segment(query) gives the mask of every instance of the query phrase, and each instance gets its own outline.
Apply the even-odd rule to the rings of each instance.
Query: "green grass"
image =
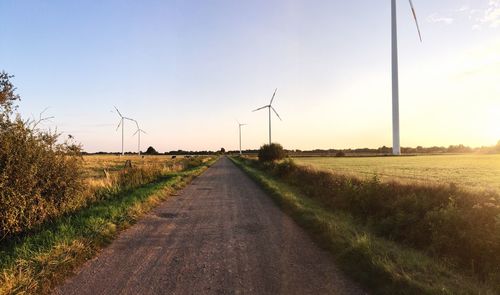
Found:
[[[109,243],[117,234],[121,230],[131,225],[142,215],[164,200],[174,191],[184,186],[194,177],[200,174],[206,169],[207,164],[181,172],[172,173],[165,175],[153,183],[147,184],[135,189],[121,192],[113,197],[46,224],[31,232],[3,242],[0,246],[0,294],[12,294],[25,293],[32,294],[49,293],[52,288],[70,274],[72,269],[94,256],[100,248]]]
[[[422,156],[394,157],[353,157],[337,158],[329,157],[293,158],[297,164],[310,165],[316,168],[332,170],[338,173],[346,174],[370,178],[376,175],[382,180],[395,180],[403,182],[410,182],[453,183],[460,186],[474,190],[494,190],[500,193],[500,155],[484,155],[469,154],[465,155],[444,155]]]
[[[318,202],[309,198],[300,192],[298,188],[285,184],[266,173],[242,162],[235,158],[231,159],[267,191],[281,208],[295,219],[297,223],[304,227],[318,243],[332,253],[339,266],[348,275],[375,294],[497,294],[493,290],[483,285],[473,278],[450,269],[445,263],[435,260],[420,252],[378,237],[365,227],[358,224],[349,214],[328,210]]]

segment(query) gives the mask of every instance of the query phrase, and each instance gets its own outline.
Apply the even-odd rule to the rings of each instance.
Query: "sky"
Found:
[[[0,0],[0,69],[14,75],[13,81],[22,97],[19,110],[24,117],[36,116],[47,107],[46,115],[55,117],[41,127],[73,135],[87,151],[120,151],[122,134],[115,129],[120,117],[112,109],[116,105],[123,114],[136,119],[147,134],[142,136],[142,150],[151,145],[158,151],[238,149],[238,121],[249,124],[243,128],[243,149],[254,149],[268,141],[267,111],[250,112],[268,103],[275,88],[279,90],[274,104],[283,121],[273,117],[273,140],[290,149],[373,148],[392,145],[391,90],[390,0],[256,0],[250,1],[216,0],[139,1],[117,0],[71,1],[63,0]],[[398,0],[401,146],[494,145],[500,138],[500,0],[414,0],[424,40],[419,41],[408,1]],[[134,125],[125,122],[125,150],[134,151],[138,148]]]

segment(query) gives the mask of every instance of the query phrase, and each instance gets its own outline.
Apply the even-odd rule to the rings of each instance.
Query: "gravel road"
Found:
[[[276,206],[263,190],[226,158],[222,158],[178,194],[162,204],[132,227],[121,233],[113,243],[77,270],[75,274],[53,292],[57,294],[271,294],[365,294],[362,290],[343,275],[335,266],[329,253],[317,247],[303,230]]]

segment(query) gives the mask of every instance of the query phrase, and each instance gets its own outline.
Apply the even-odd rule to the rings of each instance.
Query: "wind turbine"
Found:
[[[401,155],[400,138],[399,113],[399,85],[398,62],[397,17],[396,0],[391,0],[392,32],[392,112],[393,134],[393,155]],[[412,12],[416,25],[420,40],[422,43],[422,38],[421,33],[414,6],[411,0],[409,0]]]
[[[249,125],[247,124],[243,124],[238,121],[237,120],[239,127],[239,147],[240,157],[242,154],[242,147],[241,132],[241,127],[244,126]]]
[[[126,117],[124,117],[116,107],[115,105],[114,107],[117,113],[120,117],[120,120],[118,125],[116,129],[117,131],[120,126],[122,127],[122,148],[121,146],[122,151],[121,153],[123,157],[124,153],[124,120],[127,120],[134,121],[136,120]]]
[[[136,124],[137,128],[136,132],[132,135],[134,135],[138,134],[138,155],[140,156],[141,153],[140,148],[140,143],[141,133],[148,134],[145,131],[140,128],[138,122],[135,120],[134,120]]]
[[[282,120],[278,113],[277,112],[272,106],[273,101],[275,97],[277,90],[276,88],[275,90],[272,97],[270,102],[269,105],[264,106],[252,111],[254,112],[267,108],[268,108],[269,116],[269,144],[273,143],[272,142],[271,137],[271,110],[273,111],[280,120]]]

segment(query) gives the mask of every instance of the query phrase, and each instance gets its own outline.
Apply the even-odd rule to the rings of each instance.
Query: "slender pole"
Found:
[[[398,53],[397,30],[397,13],[396,0],[392,0],[391,10],[392,18],[392,113],[393,135],[393,155],[401,155],[400,141],[399,106],[399,89],[398,66]]]
[[[122,127],[122,157],[124,154],[124,120],[122,117],[121,121],[122,119],[122,125],[121,123]]]
[[[272,142],[271,137],[271,108],[270,106],[268,107],[269,113],[269,144],[270,146]]]
[[[240,156],[242,155],[242,151],[241,138],[241,123],[239,126],[239,146]]]
[[[139,131],[138,134],[138,155],[140,156],[141,151],[140,150],[140,141],[141,131]]]

